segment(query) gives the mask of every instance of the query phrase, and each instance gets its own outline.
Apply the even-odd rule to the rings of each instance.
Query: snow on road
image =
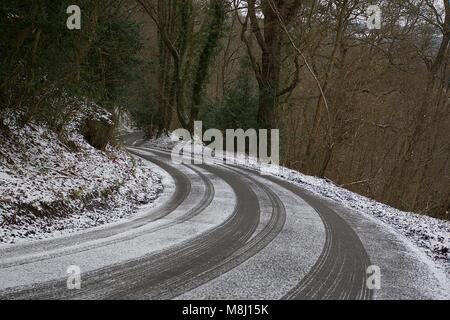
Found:
[[[38,252],[25,256],[14,257],[10,259],[2,259],[1,263],[5,264],[0,269],[0,290],[13,286],[30,285],[37,282],[43,282],[64,277],[67,266],[74,264],[80,267],[84,272],[88,272],[163,251],[206,233],[222,224],[233,214],[235,206],[235,195],[230,186],[220,179],[213,177],[208,177],[214,181],[215,194],[211,202],[206,208],[184,223],[175,223],[200,203],[205,192],[205,185],[196,172],[186,167],[179,167],[189,178],[191,184],[191,191],[185,201],[166,217],[146,223],[138,228],[134,227],[124,232],[99,239],[80,243],[75,238],[71,245],[54,251]],[[148,217],[160,209],[156,207],[145,212]],[[137,151],[145,156],[145,152]],[[210,175],[206,171],[202,173]]]
[[[231,297],[235,299],[260,299],[277,300],[281,298],[308,274],[319,257],[325,242],[325,234],[324,225],[314,209],[303,200],[289,191],[283,189],[271,182],[260,177],[253,177],[260,183],[266,186],[276,194],[284,204],[286,212],[286,221],[280,234],[257,254],[253,256],[235,268],[211,281],[180,296],[176,299],[227,299]],[[272,204],[260,190],[260,203],[263,219],[269,219],[273,209]],[[260,227],[255,234],[261,231]]]
[[[297,185],[325,199],[330,200],[347,208],[355,210],[369,218],[374,218],[388,227],[394,230],[411,242],[422,252],[427,256],[446,274],[448,279],[450,279],[450,222],[411,212],[405,212],[374,200],[350,191],[335,184],[331,181],[312,176],[308,176],[294,170],[279,166],[275,167],[269,165],[257,163],[255,159],[241,159],[236,159],[236,163],[257,170],[266,174],[273,175]],[[171,150],[175,144],[170,137],[165,136],[158,139],[146,142],[143,146],[154,147],[166,150]],[[202,146],[196,146],[195,152],[200,155],[202,151]],[[234,157],[234,155],[227,154],[228,157]]]

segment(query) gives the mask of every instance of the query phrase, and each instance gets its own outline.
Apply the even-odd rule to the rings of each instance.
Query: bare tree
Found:
[[[193,130],[194,121],[197,120],[205,83],[215,50],[218,45],[221,35],[226,13],[227,2],[223,0],[209,0],[208,8],[198,31],[194,27],[194,0],[165,1],[159,0],[136,0],[156,25],[161,41],[172,58],[173,67],[171,99],[169,103],[175,102],[178,119],[183,127]],[[163,8],[168,8],[170,12],[168,16],[164,14]],[[186,90],[188,79],[192,76],[189,82],[191,90]],[[194,44],[198,46],[197,50],[191,50]],[[195,57],[189,56],[196,53]],[[202,37],[197,37],[200,33]]]
[[[246,1],[246,17],[241,21],[242,27],[241,39],[245,43],[252,66],[259,88],[259,100],[258,123],[261,128],[273,128],[277,126],[276,111],[280,97],[293,91],[299,82],[298,74],[300,67],[298,61],[298,57],[295,57],[295,63],[297,71],[292,79],[292,83],[285,88],[281,88],[282,40],[284,35],[279,19],[280,18],[288,25],[294,19],[299,8],[302,2],[301,0],[263,0],[259,1],[253,0]],[[252,39],[256,39],[260,54],[255,52]],[[235,7],[239,7],[241,3],[235,1]]]

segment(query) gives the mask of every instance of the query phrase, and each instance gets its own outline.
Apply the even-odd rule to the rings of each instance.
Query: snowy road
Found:
[[[110,225],[62,238],[8,247],[0,250],[0,299],[335,299],[444,299],[449,297],[449,289],[440,272],[414,250],[406,240],[374,220],[370,220],[309,193],[290,183],[271,176],[262,176],[248,169],[221,165],[174,165],[167,152],[136,145],[137,136],[131,134],[126,141],[132,153],[152,162],[166,172],[170,183],[159,205],[144,214],[124,223]],[[81,290],[68,290],[67,285],[67,266],[80,266],[82,285]],[[372,264],[381,269],[381,287],[378,291],[367,288],[367,270]]]

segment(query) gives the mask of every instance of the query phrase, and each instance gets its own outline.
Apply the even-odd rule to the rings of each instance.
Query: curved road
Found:
[[[445,287],[439,292],[439,278],[431,267],[415,256],[406,242],[393,232],[372,221],[317,197],[288,182],[239,167],[220,165],[174,165],[167,152],[142,146],[137,135],[132,134],[124,139],[131,153],[151,162],[165,172],[175,187],[165,193],[161,202],[146,213],[123,223],[109,225],[61,238],[31,243],[0,249],[0,299],[340,299],[439,298],[447,293]],[[66,268],[73,265],[81,267],[81,290],[68,290]],[[367,285],[368,267],[375,264],[382,270],[382,289],[370,290]],[[435,287],[434,291],[424,290],[423,283]]]

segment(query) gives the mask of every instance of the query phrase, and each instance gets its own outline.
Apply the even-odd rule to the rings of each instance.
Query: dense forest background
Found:
[[[11,111],[19,112],[22,122],[40,121],[57,130],[62,127],[69,113],[64,102],[70,95],[93,101],[117,114],[128,111],[150,137],[158,137],[179,126],[191,129],[195,120],[204,120],[204,128],[281,128],[282,164],[302,172],[327,178],[348,189],[402,209],[449,219],[450,199],[450,106],[449,102],[450,72],[450,4],[448,0],[392,0],[388,1],[342,0],[120,0],[76,1],[82,12],[81,30],[67,30],[67,8],[74,1],[34,0],[3,0],[0,9],[0,118]],[[382,11],[382,27],[378,30],[367,29],[367,7],[378,4]]]

